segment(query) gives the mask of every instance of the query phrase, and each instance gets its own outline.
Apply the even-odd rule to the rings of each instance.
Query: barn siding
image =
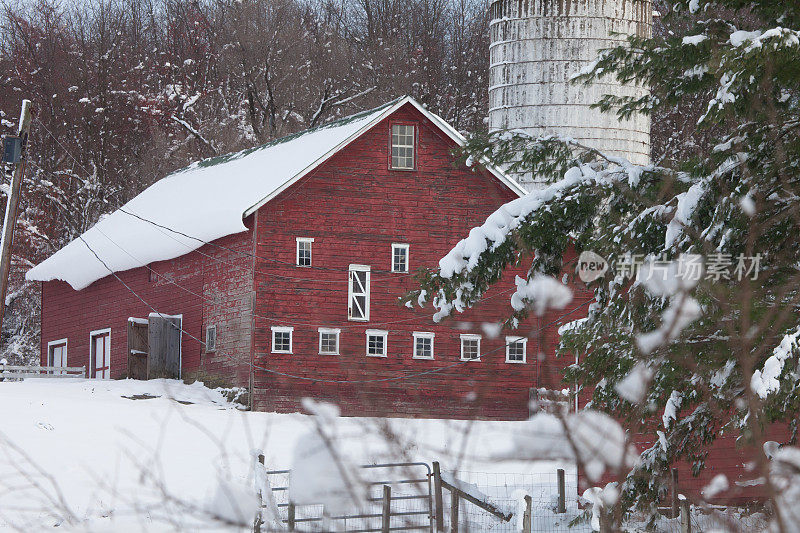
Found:
[[[237,254],[207,245],[196,251],[172,260],[154,263],[149,267],[162,276],[154,276],[152,282],[149,269],[144,266],[117,274],[130,290],[113,276],[108,276],[79,291],[74,291],[65,281],[42,282],[42,314],[41,361],[47,363],[47,342],[63,338],[68,338],[68,362],[70,366],[89,366],[89,337],[91,331],[111,327],[111,378],[125,377],[127,370],[127,322],[129,317],[146,318],[153,310],[130,291],[135,292],[150,305],[165,315],[183,314],[182,371],[184,377],[210,375],[224,383],[246,384],[251,343],[249,314],[252,283],[252,259],[246,260]],[[217,243],[228,248],[252,252],[252,230],[220,239]],[[217,323],[219,352],[207,355],[199,342],[190,336],[205,340],[206,323]],[[244,266],[236,269],[216,261],[211,257]]]
[[[493,340],[481,331],[481,321],[501,322],[511,311],[508,292],[518,271],[510,272],[487,293],[487,302],[440,325],[431,321],[431,308],[412,310],[399,306],[396,299],[417,286],[412,277],[389,273],[391,243],[410,243],[410,268],[435,267],[439,259],[474,227],[515,195],[496,179],[453,165],[452,144],[419,113],[408,105],[368,131],[325,164],[257,211],[258,257],[256,272],[255,364],[272,372],[255,369],[255,395],[257,409],[296,412],[304,396],[336,402],[345,414],[468,418],[472,417],[518,419],[527,417],[530,388],[545,384],[541,378],[553,378],[559,371],[540,372],[536,355],[544,338],[547,342],[541,349],[552,354],[555,326],[528,340],[527,364],[505,364],[505,332]],[[418,123],[418,168],[414,171],[388,170],[389,126],[394,120]],[[347,321],[347,269],[351,263],[372,266],[370,322]],[[481,352],[487,355],[479,362],[460,363],[460,333],[482,333]],[[366,329],[388,329],[388,356],[382,359],[365,356]],[[412,359],[412,332],[435,332],[434,361]],[[341,328],[340,355],[318,354],[318,326]],[[293,354],[271,354],[271,326],[293,326]],[[296,237],[313,237],[313,266],[332,269],[294,267]],[[539,320],[531,319],[516,334],[523,336],[538,328]],[[437,369],[441,371],[399,380],[393,378]],[[282,376],[273,372],[299,375],[306,379]],[[552,357],[543,363],[547,369],[553,366]],[[390,381],[352,383],[362,379]],[[308,379],[344,381],[335,383]]]

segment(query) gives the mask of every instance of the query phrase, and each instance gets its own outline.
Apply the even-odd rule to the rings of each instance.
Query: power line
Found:
[[[315,382],[328,383],[370,383],[396,381],[439,372],[471,362],[482,359],[483,355],[479,358],[459,361],[453,364],[425,371],[393,377],[364,380],[339,380],[314,378],[281,372],[256,365],[250,361],[246,363],[250,368],[289,378]],[[144,299],[113,271],[81,235],[79,238],[89,250],[109,272],[115,278],[130,292],[155,314],[162,318],[167,318]],[[593,301],[589,300],[542,327],[533,334],[538,333],[547,327],[572,314],[582,307]],[[206,343],[184,329],[182,323],[180,327],[173,326],[189,337],[205,347]],[[244,363],[223,351],[216,352],[239,364]],[[506,347],[511,343],[506,343],[483,354],[488,355]]]
[[[188,293],[201,299],[206,302],[220,303],[218,299],[212,299],[189,289],[179,283],[170,277],[157,272],[148,265],[144,266],[155,275],[163,279]],[[297,315],[290,314],[279,317],[262,315],[253,312],[253,316],[269,321],[277,323],[285,323],[287,317],[292,318]],[[370,322],[370,325],[375,326],[409,322],[418,320],[422,317],[415,316],[409,318],[380,322]],[[140,261],[128,251],[98,228],[100,234],[135,261]],[[515,286],[499,293],[480,300],[481,302],[496,298],[515,290]],[[329,324],[324,325],[299,322],[292,320],[292,324],[302,325],[314,328],[317,327],[333,327]],[[354,328],[360,328],[364,325],[350,325],[348,326],[336,326],[344,329]],[[104,262],[104,267],[108,267]]]
[[[191,240],[210,246],[254,259],[258,259],[279,264],[296,267],[296,263],[262,256],[249,252],[230,248],[213,241],[208,241],[156,222],[144,216],[125,209],[124,207],[119,207],[117,210],[128,215]],[[89,173],[88,169],[77,160],[72,154],[44,125],[40,120],[36,119],[39,124],[43,127],[48,135],[52,137],[67,154],[74,161],[86,172]],[[377,269],[372,272],[391,274],[387,279],[392,278],[396,279],[415,275],[411,272],[403,273],[399,273],[388,270]],[[328,267],[311,265],[305,268],[313,270],[323,270],[341,272],[349,272],[349,269],[336,267]],[[273,273],[261,272],[265,274],[300,281],[323,282],[333,282],[335,281],[300,278],[294,278]],[[100,165],[96,165],[101,169],[106,170]],[[188,248],[190,247],[184,243],[181,243]],[[37,165],[44,172],[50,174],[42,169]],[[176,242],[180,242],[175,238]]]
[[[249,267],[238,263],[234,263],[205,253],[198,249],[192,249],[187,245],[174,237],[162,232],[162,233],[188,249],[216,262],[249,272]],[[148,271],[185,291],[206,301],[213,301],[181,285],[171,278],[157,271],[147,264],[142,264]],[[291,318],[294,324],[303,325],[311,327],[332,327],[327,325],[312,324],[294,321],[295,314],[289,314],[279,317],[254,314],[256,317],[276,323],[286,322],[285,318]],[[263,271],[254,268],[254,272],[260,273],[271,276],[294,281],[304,281],[338,283],[342,283],[342,280],[320,280],[291,277]],[[131,254],[99,228],[94,226],[98,232],[137,263],[143,262]],[[408,317],[410,318],[381,322],[371,322],[372,325],[383,325],[410,322],[420,319],[418,317]],[[480,303],[499,297],[512,291],[514,287],[502,291],[497,294],[479,299]],[[178,231],[143,218],[157,227],[172,231],[179,234],[185,235]],[[324,289],[328,292],[346,293],[348,291],[333,289]],[[337,326],[346,329],[363,327],[359,325]],[[219,245],[220,248],[234,252],[238,251]],[[384,279],[393,279],[393,277],[371,279],[375,281],[380,281]],[[37,165],[42,172],[49,173]]]

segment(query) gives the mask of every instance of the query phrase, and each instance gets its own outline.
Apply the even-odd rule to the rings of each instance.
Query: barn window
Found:
[[[90,332],[90,376],[99,379],[110,379],[110,357],[111,353],[110,349],[111,329],[107,328]]]
[[[309,267],[312,263],[312,244],[315,240],[313,238],[301,237],[297,237],[296,240],[297,243],[296,248],[296,262],[297,266],[302,266]]]
[[[415,168],[414,149],[415,129],[413,125],[392,124],[391,147],[391,169],[402,169],[406,170]]]
[[[506,363],[526,363],[526,352],[527,338],[521,337],[506,337]]]
[[[206,328],[206,339],[205,346],[206,352],[215,352],[216,350],[217,330],[216,325],[211,325]]]
[[[387,357],[387,342],[388,332],[384,330],[366,330],[366,355],[374,357]]]
[[[57,368],[67,367],[67,348],[68,340],[65,338],[59,340],[48,342],[48,353],[47,366],[52,367],[59,367]],[[50,372],[58,374],[63,373],[60,371],[52,371]]]
[[[460,334],[461,342],[461,360],[480,360],[480,346],[481,336],[473,334]]]
[[[272,353],[292,353],[292,345],[293,327],[280,327],[274,326],[271,328],[272,332]]]
[[[348,319],[352,320],[365,321],[369,320],[370,292],[370,267],[365,265],[350,265],[349,270],[348,297]]]
[[[392,272],[408,272],[409,246],[408,244],[400,243],[392,243]]]
[[[319,334],[319,353],[325,355],[339,355],[339,343],[340,329],[324,328],[318,328]]]
[[[413,332],[413,339],[414,343],[413,350],[413,358],[418,359],[434,359],[434,354],[433,350],[434,342],[434,334],[426,332]]]

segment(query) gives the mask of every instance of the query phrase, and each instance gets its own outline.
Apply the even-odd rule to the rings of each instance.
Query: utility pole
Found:
[[[31,100],[22,100],[22,106],[18,129],[19,147],[17,156],[13,158],[12,162],[14,166],[7,202],[4,221],[2,237],[0,241],[0,331],[2,331],[2,325],[6,306],[5,301],[8,288],[12,251],[13,238],[20,195],[26,157],[26,148],[31,120]]]

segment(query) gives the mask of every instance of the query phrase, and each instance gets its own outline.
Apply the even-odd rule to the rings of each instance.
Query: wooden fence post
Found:
[[[257,497],[259,501],[258,510],[254,522],[254,527],[253,529],[254,533],[261,533],[261,526],[263,522],[262,518],[263,496],[259,489]],[[265,458],[263,454],[258,454],[258,460],[259,464],[263,467]],[[259,468],[258,466],[255,468]]]
[[[599,533],[611,533],[611,530],[608,524],[608,520],[607,516],[602,507],[601,506],[599,517],[599,527],[600,525]]]
[[[329,510],[326,506],[322,506],[322,513],[321,522],[323,530],[327,532],[333,530],[332,523],[332,519]]]
[[[382,517],[382,524],[381,529],[382,533],[389,533],[390,529],[391,507],[391,485],[383,485]]]
[[[671,468],[671,504],[672,518],[677,518],[679,515],[678,485],[678,472],[677,468]]]
[[[296,527],[295,521],[296,511],[294,502],[289,502],[287,509],[288,511],[288,527],[289,531],[295,531],[295,525]]]
[[[530,495],[525,495],[524,499],[525,501],[525,509],[523,517],[522,528],[523,533],[532,533],[532,499]]]
[[[558,498],[557,513],[566,513],[565,485],[565,473],[564,469],[557,469]]]
[[[434,461],[432,464],[433,475],[434,479],[434,493],[435,515],[435,521],[436,529],[439,533],[444,531],[443,508],[443,500],[440,465],[438,461]]]
[[[680,506],[681,528],[681,533],[691,533],[691,523],[690,506],[690,502],[685,498],[681,496]]]
[[[451,525],[450,529],[450,533],[458,533],[459,529],[459,496],[457,492],[451,490],[451,497],[450,520]]]

